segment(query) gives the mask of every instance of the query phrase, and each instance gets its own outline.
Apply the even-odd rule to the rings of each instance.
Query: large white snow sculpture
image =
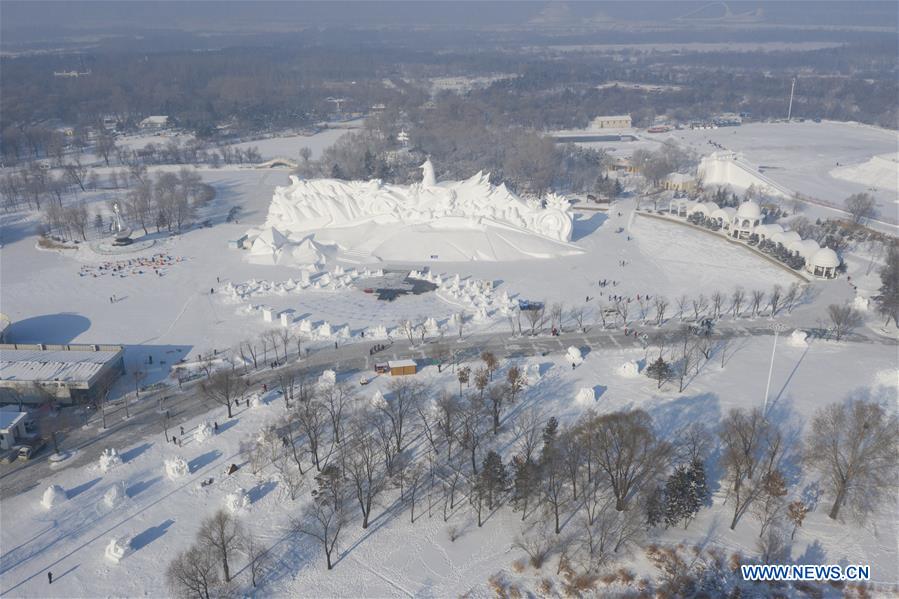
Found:
[[[575,398],[575,402],[577,405],[587,407],[593,405],[596,401],[594,389],[590,388],[581,388],[578,392]]]
[[[107,473],[123,463],[116,449],[112,448],[105,448],[101,454],[99,460],[99,467],[102,472]]]
[[[197,443],[201,443],[209,439],[213,436],[213,427],[208,421],[204,421],[197,425],[197,428],[194,434],[194,439]]]
[[[190,471],[188,463],[182,457],[178,456],[164,461],[164,464],[167,475],[172,481],[189,475]]]
[[[428,161],[422,166],[423,180],[420,184],[404,185],[386,184],[379,180],[361,181],[345,181],[333,179],[302,180],[292,175],[290,185],[276,188],[263,232],[253,244],[253,252],[267,253],[278,240],[271,230],[293,234],[327,228],[345,227],[370,222],[376,223],[433,224],[440,222],[447,228],[470,228],[474,226],[489,226],[524,231],[562,242],[570,241],[573,220],[568,201],[552,193],[542,201],[521,199],[502,184],[497,186],[490,183],[488,174],[481,172],[464,181],[436,181],[432,164]]]
[[[50,510],[67,500],[67,494],[65,490],[58,485],[51,485],[43,492],[41,503],[44,508]]]
[[[105,557],[116,564],[129,553],[131,548],[130,543],[131,542],[130,538],[124,537],[121,538],[115,537],[109,540],[105,550]]]
[[[103,503],[109,508],[115,508],[121,504],[125,500],[126,496],[125,482],[119,481],[108,488],[103,497]]]
[[[635,378],[639,376],[640,368],[638,362],[634,361],[629,361],[620,365],[617,369],[617,374],[624,378]]]
[[[808,346],[808,333],[800,329],[795,329],[791,334],[787,340],[788,344],[795,347],[799,347],[803,348]]]
[[[238,487],[232,492],[225,496],[225,506],[228,511],[232,513],[237,513],[247,508],[251,503],[250,498],[245,489]]]
[[[566,357],[568,362],[574,365],[579,365],[583,362],[583,358],[580,349],[574,346],[570,346],[567,350],[567,354]]]

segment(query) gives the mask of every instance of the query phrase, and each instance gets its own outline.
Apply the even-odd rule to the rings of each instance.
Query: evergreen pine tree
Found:
[[[662,383],[671,376],[671,367],[661,356],[646,368],[646,375],[658,382],[658,388],[661,388]]]
[[[699,506],[705,505],[710,495],[706,479],[705,469],[702,460],[697,458],[693,460],[688,471],[689,478],[693,489],[693,493]]]
[[[675,526],[686,517],[689,503],[689,497],[692,492],[689,478],[685,467],[679,465],[673,474],[669,476],[665,487],[664,520],[666,527]]]
[[[558,426],[558,420],[554,417],[550,417],[543,431],[542,435],[543,439],[542,460],[545,461],[549,453],[552,449],[557,436]]]
[[[486,495],[487,505],[488,509],[493,509],[496,500],[504,493],[508,486],[508,475],[504,464],[500,455],[496,452],[491,450],[486,456],[483,461],[480,476]]]
[[[537,465],[530,459],[526,460],[520,456],[516,456],[513,460],[513,465],[514,471],[512,505],[513,503],[513,511],[522,511],[522,521],[526,518],[529,500],[537,493],[539,480],[538,478],[539,472]]]
[[[648,528],[653,528],[658,526],[664,520],[665,504],[665,495],[663,487],[657,486],[648,496],[645,507],[646,517],[646,523]]]

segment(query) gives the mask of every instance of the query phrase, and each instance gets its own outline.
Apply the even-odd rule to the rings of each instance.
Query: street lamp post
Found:
[[[767,406],[772,375],[778,335],[786,330],[786,326],[778,322],[774,322],[771,327],[774,333],[774,340],[766,387],[763,412],[765,415],[767,412]]]

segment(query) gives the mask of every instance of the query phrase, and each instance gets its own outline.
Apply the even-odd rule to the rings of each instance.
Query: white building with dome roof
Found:
[[[755,228],[761,224],[762,217],[761,208],[758,203],[750,200],[742,203],[739,207],[731,222],[730,235],[735,238],[745,240],[749,238],[753,233]]]
[[[820,249],[811,256],[811,259],[807,259],[806,264],[806,270],[814,276],[831,279],[836,277],[837,270],[841,263],[840,258],[834,250],[825,247]]]

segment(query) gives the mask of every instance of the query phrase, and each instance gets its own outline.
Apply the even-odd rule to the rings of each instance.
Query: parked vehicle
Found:
[[[18,460],[25,461],[29,460],[41,450],[46,444],[45,439],[37,439],[32,442],[19,448],[17,458]]]

